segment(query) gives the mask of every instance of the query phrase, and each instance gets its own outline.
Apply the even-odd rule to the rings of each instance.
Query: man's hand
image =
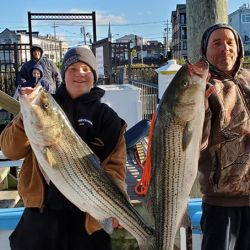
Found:
[[[23,95],[27,94],[28,95],[33,92],[33,89],[35,88],[29,87],[21,87],[19,90],[20,94]]]
[[[209,107],[209,104],[208,99],[213,92],[215,91],[215,87],[212,85],[211,84],[207,90],[206,89],[205,96],[205,111],[207,111]]]
[[[113,228],[116,228],[121,229],[122,227],[119,223],[119,221],[117,219],[113,218],[112,220],[112,224]]]

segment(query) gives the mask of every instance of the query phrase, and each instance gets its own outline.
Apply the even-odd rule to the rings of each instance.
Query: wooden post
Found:
[[[199,60],[200,56],[200,43],[203,32],[210,26],[217,23],[228,23],[227,0],[186,0],[186,4],[187,26],[187,50],[188,58],[191,62],[195,62]]]

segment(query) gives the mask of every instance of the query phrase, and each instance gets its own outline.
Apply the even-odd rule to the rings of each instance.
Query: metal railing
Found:
[[[0,44],[0,90],[1,90],[10,95],[13,96],[13,95],[15,91],[16,83],[16,79],[18,71],[21,65],[30,59],[30,49],[29,44],[19,44],[16,43],[12,44]]]
[[[140,100],[142,104],[142,119],[151,119],[152,117],[152,115],[156,110],[158,102],[158,85],[153,83],[147,83],[139,81],[132,80],[132,85],[139,88],[141,90],[140,93]]]
[[[131,81],[141,81],[147,83],[154,83],[158,81],[158,75],[156,71],[155,71],[158,67],[153,66],[149,67],[138,67],[132,66],[130,70],[131,71],[130,74]]]

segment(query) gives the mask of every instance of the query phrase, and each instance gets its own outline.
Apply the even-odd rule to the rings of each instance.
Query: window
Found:
[[[250,23],[250,14],[243,14],[242,17],[242,23]]]
[[[181,39],[187,39],[187,28],[186,27],[182,27],[181,30]]]
[[[5,44],[11,44],[11,39],[7,38],[5,38],[4,41]]]
[[[249,35],[244,35],[244,42],[250,42],[250,35],[248,36]]]
[[[180,24],[186,24],[186,15],[184,14],[180,14]]]
[[[187,50],[187,42],[183,42],[182,44],[183,46],[183,50]]]

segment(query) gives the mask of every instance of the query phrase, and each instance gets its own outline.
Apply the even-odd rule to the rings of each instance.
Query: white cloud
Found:
[[[119,15],[111,14],[106,11],[96,11],[96,21],[98,25],[105,25],[109,23],[110,22],[112,24],[124,24],[129,23],[123,15]],[[71,8],[70,13],[92,13],[92,11],[85,10],[85,11],[78,9],[72,9]]]

